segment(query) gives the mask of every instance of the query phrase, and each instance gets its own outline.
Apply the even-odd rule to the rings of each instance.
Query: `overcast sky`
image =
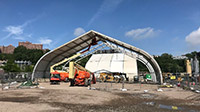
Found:
[[[194,51],[200,51],[200,0],[0,0],[0,45],[7,45],[12,44],[17,47],[19,41],[29,41],[33,43],[43,43],[45,48],[53,49],[65,43],[90,30],[94,30],[122,41],[142,49],[153,55],[159,55],[163,53],[169,53],[175,55],[179,55]]]

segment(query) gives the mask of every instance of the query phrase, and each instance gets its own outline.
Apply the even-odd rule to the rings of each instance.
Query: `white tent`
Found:
[[[105,71],[105,70],[108,71],[112,72],[125,73],[129,79],[130,80],[134,79],[133,78],[133,77],[138,75],[137,64],[136,59],[128,56],[122,53],[111,53],[107,54],[93,54],[89,60],[86,65],[86,69],[87,69],[93,72],[98,72],[102,70]]]

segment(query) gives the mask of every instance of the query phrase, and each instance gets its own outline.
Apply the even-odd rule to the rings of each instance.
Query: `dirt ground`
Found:
[[[51,85],[48,83],[40,83],[39,88],[25,89],[16,89],[0,90],[0,111],[3,112],[38,112],[147,112],[152,111],[156,112],[181,111],[188,111],[195,112],[200,111],[200,94],[195,93],[190,91],[183,90],[180,88],[162,88],[163,91],[159,92],[156,90],[158,89],[157,85],[141,84],[125,84],[124,87],[128,91],[121,91],[120,88],[122,88],[122,84],[110,83],[98,83],[92,86],[90,91],[87,87],[82,86],[74,87],[69,87],[69,83],[62,83],[59,85]],[[179,110],[175,110],[163,108],[163,104],[165,108],[166,107],[177,106]],[[147,90],[149,92],[143,92]]]

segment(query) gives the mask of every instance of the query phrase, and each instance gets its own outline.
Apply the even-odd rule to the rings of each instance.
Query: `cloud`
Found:
[[[186,36],[185,40],[189,45],[193,47],[200,46],[200,27],[196,30],[195,30],[188,35]]]
[[[52,40],[46,37],[42,38],[40,38],[39,41],[40,44],[49,45],[52,43]]]
[[[97,12],[95,13],[88,23],[87,27],[88,26],[91,25],[95,20],[101,16],[106,13],[110,13],[116,10],[117,8],[123,0],[104,0]]]
[[[81,34],[85,33],[85,30],[83,28],[79,27],[75,29],[74,32],[75,37],[76,36],[80,36]]]
[[[143,39],[156,36],[160,33],[160,30],[154,30],[153,28],[149,27],[145,28],[133,29],[131,30],[126,32],[125,35],[127,37],[131,37],[136,40],[141,39]]]
[[[37,16],[37,17],[26,21],[22,24],[17,26],[10,25],[5,27],[3,30],[3,31],[9,33],[4,37],[1,39],[4,40],[8,38],[11,38],[23,40],[27,37],[30,37],[30,33],[29,35],[24,34],[24,30],[26,26],[30,24],[40,18],[42,16]]]
[[[20,26],[7,26],[4,31],[7,32],[11,33],[9,34],[18,35],[23,34],[23,28]]]

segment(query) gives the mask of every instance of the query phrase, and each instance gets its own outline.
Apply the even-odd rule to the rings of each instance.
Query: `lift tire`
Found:
[[[106,77],[102,77],[101,81],[102,79],[102,82],[106,82],[107,80],[107,78]]]
[[[85,85],[87,87],[89,83],[88,84],[88,79],[85,79],[84,83],[84,87]]]
[[[67,78],[66,77],[65,82],[68,82],[70,80]]]
[[[92,81],[90,80],[88,80],[88,86],[90,86]]]
[[[114,78],[116,79],[114,79],[116,83],[119,83],[120,81],[120,79],[116,77]]]
[[[104,82],[104,77],[102,76],[100,76],[99,80],[100,78],[100,82]]]
[[[74,80],[70,80],[70,86],[74,86],[75,82]]]

